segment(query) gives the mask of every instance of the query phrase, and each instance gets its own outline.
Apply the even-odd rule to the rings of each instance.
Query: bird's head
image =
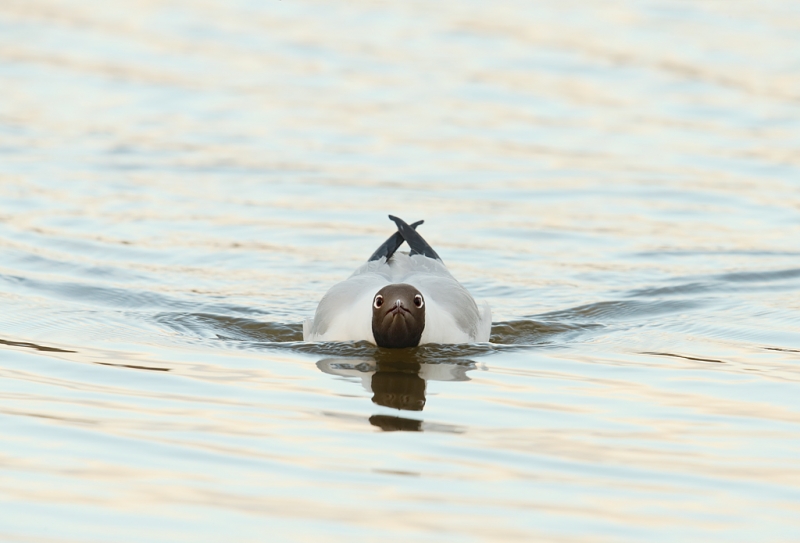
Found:
[[[379,290],[373,298],[372,307],[373,314],[372,323],[372,331],[377,345],[381,347],[395,348],[414,347],[418,345],[425,325],[425,301],[423,295],[413,286],[401,283],[388,285]]]

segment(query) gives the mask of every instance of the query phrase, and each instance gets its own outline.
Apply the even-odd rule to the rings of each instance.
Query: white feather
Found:
[[[387,262],[385,258],[366,263],[358,268],[348,279],[333,286],[320,301],[313,319],[306,319],[303,326],[304,341],[366,341],[375,344],[372,329],[372,303],[374,295],[387,284],[406,283],[418,289],[425,299],[425,326],[419,343],[443,343],[450,344],[488,341],[491,333],[491,310],[485,302],[479,307],[466,289],[451,275],[442,262],[422,255],[409,256],[405,253],[395,253]]]

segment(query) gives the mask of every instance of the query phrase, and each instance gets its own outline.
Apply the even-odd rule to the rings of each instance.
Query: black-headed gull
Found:
[[[412,347],[429,343],[452,344],[489,341],[491,329],[491,310],[485,302],[479,306],[470,294],[449,272],[437,254],[415,229],[422,221],[409,225],[399,218],[389,215],[399,229],[377,249],[366,263],[361,266],[346,280],[332,286],[319,303],[314,318],[304,321],[303,336],[305,341],[366,341],[380,346],[393,348]],[[405,240],[411,249],[409,254],[396,252]]]

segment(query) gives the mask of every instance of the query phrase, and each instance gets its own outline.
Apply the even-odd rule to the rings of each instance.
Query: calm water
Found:
[[[800,541],[800,10],[796,1],[684,2],[630,1],[594,2],[368,2],[74,2],[10,0],[0,6],[0,538],[4,542],[349,541]],[[464,285],[494,308],[492,343],[386,352],[367,345],[303,344],[300,325],[330,285],[348,276],[394,229],[386,214],[427,221],[420,230]]]

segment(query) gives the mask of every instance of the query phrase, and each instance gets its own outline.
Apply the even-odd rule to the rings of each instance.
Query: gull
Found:
[[[364,341],[386,348],[405,348],[432,343],[451,344],[488,342],[491,331],[491,309],[485,301],[479,306],[467,290],[449,272],[439,256],[415,229],[424,221],[419,221],[410,225],[398,217],[388,215],[399,229],[390,237],[347,279],[332,286],[320,301],[313,318],[306,319],[303,325],[304,342],[331,342]],[[396,252],[404,241],[410,246],[410,253]]]

